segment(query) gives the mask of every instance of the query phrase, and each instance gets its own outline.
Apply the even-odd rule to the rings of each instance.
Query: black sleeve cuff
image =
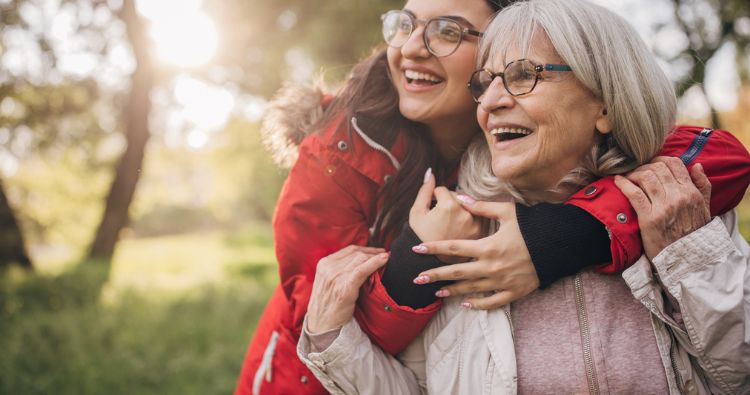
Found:
[[[561,278],[575,274],[587,267],[612,261],[609,233],[603,224],[584,210],[574,205],[542,203],[529,207],[516,203],[516,212],[518,223],[540,281],[540,288],[545,288]]]
[[[435,292],[452,281],[442,281],[429,284],[419,285],[413,283],[413,279],[426,270],[445,265],[435,255],[424,255],[415,253],[410,249],[422,242],[410,227],[406,226],[399,236],[394,240],[391,246],[390,258],[386,264],[382,278],[382,282],[390,297],[401,306],[408,306],[412,308],[423,308],[433,303],[436,299]]]

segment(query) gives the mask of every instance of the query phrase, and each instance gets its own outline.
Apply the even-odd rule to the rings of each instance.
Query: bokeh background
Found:
[[[303,83],[322,78],[333,89],[356,61],[380,43],[379,14],[404,4],[393,0],[0,0],[0,394],[230,394],[258,317],[278,278],[269,221],[286,171],[276,166],[263,148],[259,123],[269,100],[284,81]],[[725,128],[750,144],[750,4],[745,0],[598,0],[630,20],[653,49],[678,90],[681,122]],[[740,204],[743,234],[750,237],[750,198]]]

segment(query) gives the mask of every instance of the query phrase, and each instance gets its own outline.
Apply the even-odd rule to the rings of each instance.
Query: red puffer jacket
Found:
[[[351,122],[351,136],[337,131],[339,124],[335,123],[320,132],[306,137],[299,146],[299,156],[281,192],[274,217],[273,225],[281,282],[264,311],[246,355],[235,394],[326,394],[325,390],[296,356],[296,347],[308,303],[317,262],[322,258],[350,244],[367,245],[370,226],[374,223],[377,212],[372,206],[378,191],[397,170],[399,161],[405,153],[403,141],[398,141],[390,152],[369,139],[358,126],[355,119],[340,121]],[[692,163],[702,163],[713,185],[711,209],[713,215],[730,210],[740,201],[750,180],[750,155],[730,133],[716,130],[700,142],[696,140],[704,128],[678,127],[670,136],[662,154],[676,156],[693,149]],[[417,336],[440,306],[439,301],[425,308],[416,310],[395,304],[387,294],[377,272],[362,289],[355,315],[360,325],[373,341],[389,353],[396,354]],[[613,262],[600,268],[602,272],[618,272],[634,262],[641,254],[640,237],[635,213],[610,177],[597,181],[573,196],[568,202],[586,210],[605,224],[611,232]]]

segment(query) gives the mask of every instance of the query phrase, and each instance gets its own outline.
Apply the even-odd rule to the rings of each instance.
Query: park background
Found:
[[[233,389],[248,341],[277,277],[270,225],[273,208],[287,171],[275,165],[264,149],[259,126],[266,104],[284,81],[303,83],[322,78],[333,87],[370,48],[381,43],[379,14],[402,5],[402,1],[384,0],[0,0],[0,394],[227,394]],[[680,122],[725,128],[750,145],[750,4],[745,0],[599,0],[631,21],[656,53],[680,94]],[[750,237],[750,199],[745,198],[740,207],[743,234]]]

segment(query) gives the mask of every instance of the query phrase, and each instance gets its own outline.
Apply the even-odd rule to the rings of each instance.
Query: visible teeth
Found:
[[[433,82],[441,82],[441,79],[433,75],[425,73],[418,72],[413,70],[404,70],[404,74],[408,79],[417,80],[423,80]]]
[[[510,133],[516,134],[529,135],[532,133],[530,130],[522,128],[495,128],[497,129],[493,129],[489,132],[494,136],[497,136],[501,134]]]

